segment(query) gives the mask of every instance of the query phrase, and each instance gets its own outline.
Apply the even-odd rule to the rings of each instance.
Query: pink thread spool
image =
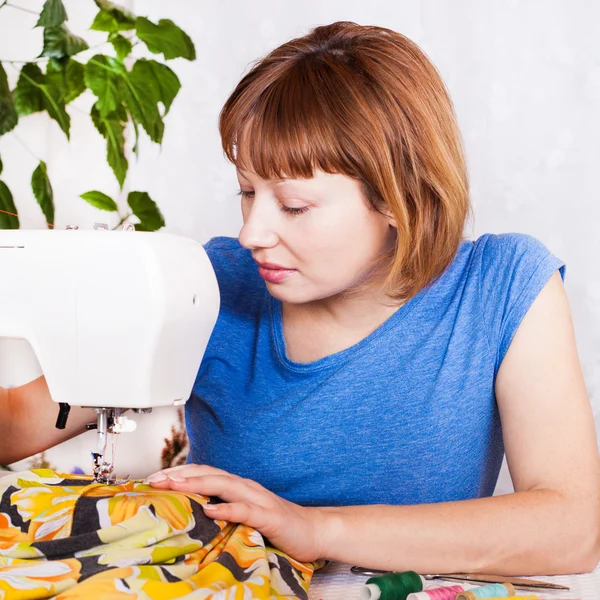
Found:
[[[453,586],[448,586],[432,588],[427,589],[421,592],[408,594],[407,600],[455,600],[456,595],[464,591],[463,587],[459,585],[451,585]]]

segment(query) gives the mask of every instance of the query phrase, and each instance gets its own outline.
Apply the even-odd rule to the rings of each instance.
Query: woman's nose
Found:
[[[248,249],[269,248],[274,246],[278,243],[279,239],[273,225],[264,210],[258,210],[256,202],[245,216],[243,225],[238,236],[239,241],[242,246]]]

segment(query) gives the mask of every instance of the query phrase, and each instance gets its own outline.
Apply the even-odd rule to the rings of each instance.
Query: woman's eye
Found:
[[[301,207],[297,208],[295,207],[289,207],[283,204],[280,204],[280,209],[285,213],[294,216],[302,214],[308,211],[310,207]],[[237,194],[243,198],[241,199],[252,199],[255,195],[254,191],[240,189]]]
[[[304,207],[298,208],[288,207],[284,205],[281,205],[281,210],[284,212],[293,216],[302,214],[308,211],[310,207]]]

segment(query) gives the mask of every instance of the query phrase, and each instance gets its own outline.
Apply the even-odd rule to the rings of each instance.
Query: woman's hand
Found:
[[[152,487],[219,497],[224,503],[204,505],[205,513],[209,518],[244,524],[257,530],[268,539],[274,546],[300,562],[311,562],[323,556],[325,529],[325,515],[321,509],[299,506],[276,495],[255,482],[206,465],[188,464],[163,470],[149,476],[146,480]]]

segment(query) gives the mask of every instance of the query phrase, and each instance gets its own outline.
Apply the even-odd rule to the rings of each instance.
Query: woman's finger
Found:
[[[267,509],[248,502],[230,502],[232,503],[212,504],[207,504],[203,505],[206,514],[209,518],[236,523],[241,523],[258,530],[263,534],[268,535],[267,531],[273,527],[273,516]]]
[[[145,483],[152,483],[160,481],[164,481],[166,477],[177,480],[179,479],[205,475],[210,474],[215,474],[230,475],[231,477],[235,477],[235,475],[230,474],[223,470],[207,465],[186,464],[161,470],[152,474],[145,479]]]
[[[248,485],[244,479],[225,475],[205,475],[203,476],[190,478],[184,481],[177,481],[173,480],[169,482],[170,489],[180,491],[196,493],[208,496],[216,496],[226,502],[248,502],[262,506],[266,506],[269,500],[275,496],[260,486],[258,488]]]

